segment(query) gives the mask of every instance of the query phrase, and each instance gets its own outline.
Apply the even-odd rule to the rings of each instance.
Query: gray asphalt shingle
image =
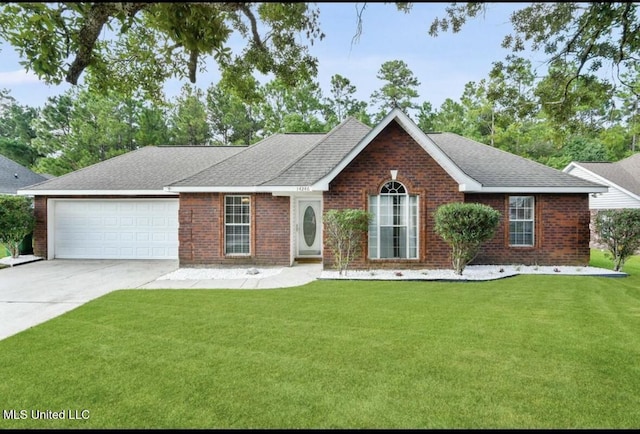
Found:
[[[462,171],[485,187],[504,187],[508,188],[519,187],[539,188],[552,187],[591,187],[595,184],[520,156],[463,137],[452,133],[430,133],[426,134]]]
[[[202,186],[213,187],[217,186],[234,187],[248,187],[262,185],[277,176],[285,168],[291,165],[317,144],[326,135],[321,133],[288,133],[286,134],[276,134],[246,148],[241,152],[222,162],[202,170],[177,182],[171,184],[171,186]]]
[[[31,187],[29,190],[37,191],[42,190],[50,191],[61,190],[115,190],[141,190],[162,191],[165,186],[226,159],[245,149],[244,147],[189,146],[179,147],[147,146],[137,150],[107,160]]]
[[[145,147],[32,187],[33,191],[82,190],[161,190],[165,187],[178,188],[215,188],[218,192],[228,188],[277,187],[310,186],[328,176],[336,168],[353,156],[350,152],[366,145],[363,139],[370,140],[372,128],[350,117],[328,133],[300,133],[276,134],[248,147]],[[459,170],[486,188],[532,188],[536,189],[591,188],[598,185],[533,161],[451,133],[430,133],[420,138],[427,152],[430,147],[429,140],[446,155]],[[386,119],[394,119],[392,112]]]
[[[47,178],[42,175],[38,174],[10,159],[0,154],[0,194],[16,194],[17,190],[47,180]]]
[[[278,186],[311,185],[326,175],[344,159],[347,155],[369,132],[371,128],[353,118],[349,118],[331,131],[315,146],[276,177],[264,184]]]
[[[579,165],[592,172],[637,195],[640,195],[640,152],[614,163],[606,162],[580,162]]]

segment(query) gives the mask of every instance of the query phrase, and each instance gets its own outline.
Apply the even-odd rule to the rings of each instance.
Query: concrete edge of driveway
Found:
[[[178,269],[178,260],[74,260],[68,259],[42,260],[38,259],[0,270],[0,340],[11,336],[54,318],[115,290],[131,289],[267,289],[291,287],[303,285],[318,278],[322,269],[322,264],[298,264],[292,267],[282,267],[281,272],[275,275],[255,278],[228,279],[178,280],[160,280],[158,279]]]
[[[49,320],[110,292],[121,289],[136,289],[178,268],[178,260],[70,260],[54,259],[56,260],[30,262],[0,270],[0,340]]]

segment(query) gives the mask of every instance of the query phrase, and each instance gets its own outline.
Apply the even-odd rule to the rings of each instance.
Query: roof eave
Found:
[[[603,193],[608,191],[608,187],[604,186],[600,187],[596,186],[590,187],[545,187],[523,186],[509,187],[491,186],[493,187],[483,186],[479,189],[473,188],[469,188],[462,185],[460,191],[467,193],[505,193],[514,194],[537,193],[562,194],[573,193],[583,193],[587,194],[592,193]]]
[[[165,191],[175,193],[297,193],[323,191],[329,190],[328,188],[324,189],[318,184],[312,185],[288,186],[171,186],[165,187]]]
[[[18,190],[17,194],[25,196],[103,196],[160,196],[175,195],[177,194],[163,190],[33,190],[26,189],[22,190]]]
[[[586,168],[578,163],[572,162],[562,170],[570,175],[573,168],[579,168],[587,172],[594,177],[604,184],[617,189],[632,198],[640,201],[640,195],[637,194],[623,187],[608,179],[603,176],[596,173],[591,170]],[[575,174],[571,176],[576,176]]]

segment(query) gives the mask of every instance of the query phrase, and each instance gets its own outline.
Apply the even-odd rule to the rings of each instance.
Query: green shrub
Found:
[[[14,258],[19,256],[20,252],[20,244],[26,236],[32,232],[35,224],[35,219],[32,205],[32,201],[29,197],[18,196],[0,195],[0,243],[6,245]]]
[[[327,236],[327,246],[333,251],[335,267],[341,275],[346,272],[348,266],[352,259],[360,253],[364,236],[367,232],[369,223],[371,216],[367,211],[356,209],[345,209],[341,210],[330,210],[326,212],[324,216],[325,232]]]
[[[500,213],[494,209],[486,205],[475,203],[452,203],[439,206],[435,213],[435,231],[452,247],[452,264],[456,274],[461,275],[466,265],[475,258],[482,243],[494,236],[500,219]]]
[[[608,210],[599,210],[596,215],[595,224],[595,230],[600,242],[604,244],[608,251],[607,256],[614,261],[614,271],[620,271],[628,258],[633,255],[640,247],[640,209],[612,209]]]

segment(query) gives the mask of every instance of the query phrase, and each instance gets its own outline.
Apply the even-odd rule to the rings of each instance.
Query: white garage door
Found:
[[[72,259],[178,259],[178,199],[158,200],[154,199],[124,200],[104,199],[106,200],[55,200],[53,206],[53,245],[54,257]]]

